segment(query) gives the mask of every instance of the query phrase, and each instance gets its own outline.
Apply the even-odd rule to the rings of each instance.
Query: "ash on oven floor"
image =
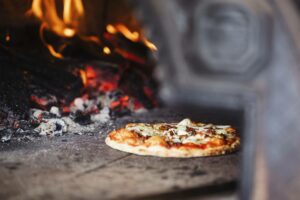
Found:
[[[110,130],[121,126],[131,121],[142,121],[153,122],[162,120],[169,121],[180,120],[183,116],[170,114],[162,115],[160,111],[154,112],[150,115],[126,117],[118,120],[106,127],[101,127],[100,134],[96,133],[88,135],[70,135],[66,134],[60,137],[49,138],[43,137],[37,140],[26,142],[0,143],[0,199],[191,199],[233,199],[237,198],[236,186],[239,173],[239,153],[213,157],[181,159],[138,156],[118,151],[110,148],[104,142],[105,137]]]

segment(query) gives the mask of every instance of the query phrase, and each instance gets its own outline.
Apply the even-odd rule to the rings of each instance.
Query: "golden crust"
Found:
[[[205,149],[201,149],[182,147],[177,148],[175,147],[168,148],[161,146],[155,145],[157,146],[152,146],[148,147],[144,145],[134,146],[129,145],[125,143],[119,143],[115,141],[110,139],[110,137],[107,137],[105,141],[107,145],[115,149],[122,151],[139,155],[157,156],[160,157],[176,157],[180,158],[199,157],[210,156],[223,155],[234,151],[238,148],[240,144],[239,140],[236,140],[235,142],[230,145],[225,145],[217,147],[210,147]]]
[[[129,131],[125,129],[119,129],[114,131],[109,134],[110,139],[115,141],[119,143],[125,143],[132,146],[142,145],[143,143],[142,139],[140,138],[138,134],[131,131]]]
[[[227,141],[217,138],[212,138],[209,143],[201,145],[191,144],[169,144],[165,141],[163,137],[159,136],[152,136],[148,138],[141,136],[133,131],[129,131],[123,128],[111,132],[108,136],[105,141],[107,145],[113,148],[118,150],[136,154],[141,155],[147,155],[163,157],[194,157],[211,156],[220,155],[232,152],[238,149],[240,145],[240,140],[237,136]],[[131,124],[128,126],[132,126],[135,124]]]

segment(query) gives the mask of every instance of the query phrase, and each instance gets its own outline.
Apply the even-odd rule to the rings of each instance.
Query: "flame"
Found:
[[[64,1],[63,20],[65,24],[66,24],[70,26],[76,26],[79,24],[76,24],[76,23],[81,20],[79,19],[83,16],[84,12],[83,4],[81,0],[64,0]]]
[[[92,88],[101,92],[106,92],[116,90],[118,87],[118,81],[119,77],[118,76],[114,77],[114,76],[108,78],[107,76],[102,74],[100,70],[97,70],[92,67],[94,66],[90,66],[88,65],[83,69],[79,70],[79,74],[81,78],[83,85],[87,88]]]
[[[115,27],[113,25],[109,24],[106,26],[107,33],[108,32],[112,34],[118,33],[117,32],[117,31]]]
[[[114,28],[115,29],[112,29],[112,25],[108,25],[107,30],[109,33],[114,34],[117,32],[120,32],[121,33],[128,39],[135,42],[139,41],[139,33],[135,31],[133,32],[128,29],[125,25],[121,24],[117,24]],[[113,32],[110,32],[111,31]]]
[[[111,34],[115,34],[119,32],[120,33],[125,37],[130,40],[134,42],[142,42],[151,50],[156,51],[157,49],[157,48],[154,44],[144,37],[141,34],[136,31],[130,31],[125,25],[121,24],[117,24],[114,26],[110,24],[109,23],[106,27],[106,31]]]
[[[111,51],[109,47],[104,47],[103,49],[103,53],[108,55],[111,54]]]
[[[155,51],[159,50],[157,48],[153,43],[146,39],[143,40],[145,45],[150,49],[154,51]]]
[[[99,37],[95,36],[90,36],[84,35],[80,31],[82,24],[85,12],[83,0],[62,0],[63,6],[62,12],[60,14],[56,4],[57,0],[33,0],[32,2],[31,9],[26,13],[34,16],[41,21],[40,34],[43,44],[47,47],[49,51],[54,57],[59,58],[64,58],[61,51],[65,48],[66,44],[61,45],[56,47],[45,40],[45,31],[49,30],[53,32],[57,35],[63,38],[71,38],[76,35],[80,37],[84,41],[90,41],[96,43],[98,46],[103,44]],[[157,47],[151,42],[143,36],[140,32],[136,31],[131,31],[128,27],[123,24],[115,24],[117,25],[108,24],[106,28],[107,32],[111,34],[115,34],[120,33],[129,40],[133,42],[141,42],[151,50],[156,52]],[[105,46],[102,49],[103,54],[109,55],[113,52],[109,47]],[[125,52],[125,57],[132,57],[132,55],[126,55],[129,54]]]
[[[8,32],[5,36],[5,40],[6,42],[10,42],[11,38],[10,34]]]
[[[82,80],[83,85],[86,86],[87,86],[87,79],[86,72],[84,70],[80,70],[80,72],[79,70],[80,76]]]
[[[79,72],[82,82],[85,87],[89,86],[93,86],[95,85],[94,81],[95,81],[96,78],[97,80],[97,75],[95,71],[91,66],[87,66],[85,70],[79,70]]]
[[[129,96],[125,95],[125,96],[119,98],[118,100],[111,102],[110,107],[111,108],[123,107],[124,108],[128,106],[129,102]]]
[[[44,37],[44,31],[46,28],[46,24],[43,23],[40,27],[40,35],[42,43],[47,47],[51,55],[57,58],[61,58],[59,59],[63,58],[63,55],[55,50],[55,48],[51,45],[47,43]]]
[[[83,16],[84,12],[83,4],[81,0],[64,0],[63,14],[63,18],[60,19],[55,0],[33,0],[31,10],[27,13],[31,13],[45,24],[47,28],[51,30],[60,36],[65,37],[73,37],[76,33],[79,27],[80,21]]]
[[[40,35],[44,43],[52,55],[58,58],[63,58],[62,54],[56,51],[54,47],[46,42],[43,35],[45,29],[51,30],[56,34],[62,37],[70,38],[75,36],[79,30],[80,22],[83,17],[84,13],[84,9],[83,5],[82,0],[63,0],[63,8],[62,19],[58,12],[55,0],[33,0],[31,8],[27,13],[27,15],[33,15],[37,18],[42,22],[40,30]]]

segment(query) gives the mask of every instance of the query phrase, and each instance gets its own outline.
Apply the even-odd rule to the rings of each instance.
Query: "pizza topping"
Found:
[[[184,135],[189,135],[189,134],[186,130],[180,129],[177,130],[177,135],[181,136]]]
[[[159,136],[153,136],[151,137],[145,141],[145,145],[148,146],[163,146],[167,147],[168,145],[164,139],[163,137]]]
[[[235,129],[234,129],[227,125],[215,125],[211,124],[195,123],[189,119],[185,119],[175,125],[174,123],[170,124],[162,123],[153,125],[141,123],[137,124],[130,124],[126,126],[126,130],[134,132],[144,137],[151,137],[145,141],[146,143],[157,144],[161,144],[162,139],[167,142],[172,143],[179,143],[186,144],[190,143],[197,144],[203,144],[210,143],[216,145],[229,138],[235,137]]]
[[[148,136],[159,135],[159,131],[157,129],[153,129],[153,127],[149,124],[140,124],[136,126],[126,126],[126,129],[130,131],[133,131],[143,136]]]
[[[193,125],[193,122],[189,119],[185,119],[183,120],[176,125],[179,126],[184,126],[184,127]]]

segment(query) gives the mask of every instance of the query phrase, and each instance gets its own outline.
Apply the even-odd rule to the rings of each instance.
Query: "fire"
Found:
[[[61,0],[63,4],[62,10],[59,10],[56,4],[59,1],[55,0],[33,0],[31,5],[31,9],[27,13],[27,15],[32,15],[41,21],[40,32],[40,36],[43,43],[47,48],[51,54],[53,56],[59,59],[64,58],[63,51],[68,43],[72,43],[71,37],[73,39],[76,35],[81,40],[85,42],[92,42],[99,46],[102,54],[109,55],[113,53],[117,53],[126,58],[130,58],[133,56],[128,52],[123,52],[118,46],[114,46],[112,50],[111,48],[112,44],[107,43],[107,41],[101,41],[101,37],[98,35],[84,35],[83,33],[85,29],[84,27],[85,11],[83,0]],[[157,48],[154,44],[144,37],[142,33],[138,31],[133,31],[129,29],[126,25],[122,24],[115,24],[117,25],[107,24],[106,29],[107,33],[115,35],[115,34],[119,33],[129,40],[133,42],[138,42],[142,43],[151,50],[156,52]],[[45,33],[48,31],[50,31],[61,37],[64,44],[58,43],[51,43],[46,40]],[[141,59],[137,58],[133,58],[135,61]],[[101,45],[108,44],[110,47]]]
[[[68,26],[70,26],[74,28],[79,25],[80,18],[83,17],[84,13],[84,11],[83,4],[81,0],[64,0],[63,18],[64,23]]]
[[[10,34],[8,32],[5,36],[5,40],[6,42],[10,42],[11,38]]]
[[[86,86],[87,86],[87,76],[85,71],[84,70],[80,70],[80,72],[79,70],[80,76],[82,80],[83,85]]]
[[[111,34],[115,34],[119,32],[120,33],[126,37],[128,39],[134,42],[142,42],[150,49],[156,52],[157,48],[154,44],[144,37],[139,33],[136,31],[130,31],[125,25],[121,24],[117,24],[114,26],[110,24],[109,23],[106,27],[106,31]]]
[[[90,86],[94,86],[94,88],[96,84],[93,82],[97,81],[94,79],[97,79],[97,75],[95,71],[91,66],[87,66],[85,70],[79,70],[79,72],[82,82],[85,87]]]
[[[91,66],[87,66],[85,69],[79,70],[79,73],[83,84],[87,89],[87,87],[92,88],[101,92],[106,92],[116,90],[118,87],[117,80],[118,82],[118,77],[112,77],[109,79],[100,73],[102,72],[98,70],[96,70]]]
[[[135,42],[139,41],[139,33],[135,31],[133,32],[128,29],[125,25],[121,24],[117,24],[115,27],[110,24],[108,25],[107,26],[107,32],[112,33],[110,34],[114,34],[118,32],[122,33],[126,38],[130,40]]]
[[[145,45],[150,49],[154,51],[157,51],[157,47],[151,42],[148,40],[144,38],[144,40],[143,40]]]
[[[103,53],[109,55],[107,54],[111,54],[111,51],[109,47],[104,47],[103,49]]]
[[[123,108],[128,106],[129,102],[129,96],[125,95],[127,96],[124,96],[115,101],[111,102],[110,107],[111,108],[115,108],[119,107]]]
[[[64,0],[63,15],[62,19],[58,12],[55,0],[33,0],[32,4],[31,9],[28,13],[32,14],[40,20],[46,27],[54,32],[58,35],[62,37],[73,37],[76,33],[80,24],[80,21],[84,14],[83,4],[81,0]]]
[[[58,12],[55,0],[33,0],[31,8],[27,13],[29,15],[33,15],[37,18],[42,22],[40,30],[40,35],[45,45],[49,50],[50,53],[55,57],[60,58],[64,58],[60,53],[56,51],[54,47],[46,42],[44,39],[44,30],[47,29],[52,31],[61,37],[70,38],[75,36],[79,29],[80,23],[83,17],[84,13],[84,9],[83,4],[81,0],[63,0],[63,8],[62,19],[61,16]]]
[[[52,56],[56,57],[57,58],[63,58],[63,55],[55,50],[55,49],[52,45],[47,43],[44,37],[44,31],[46,28],[46,24],[42,24],[40,28],[40,34],[41,40],[43,43],[48,49]]]

